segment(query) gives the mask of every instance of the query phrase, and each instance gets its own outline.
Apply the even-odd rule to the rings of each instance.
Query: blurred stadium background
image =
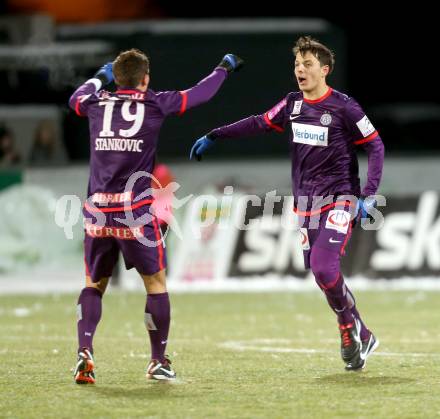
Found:
[[[0,377],[0,417],[146,417],[439,417],[438,364],[440,336],[435,318],[439,294],[428,292],[440,288],[440,107],[436,63],[436,14],[421,4],[384,15],[383,6],[316,3],[259,5],[224,1],[204,7],[197,3],[132,0],[122,3],[115,0],[0,0],[0,355],[3,367]],[[146,360],[142,314],[143,296],[141,285],[135,272],[117,269],[104,308],[107,312],[96,337],[102,384],[88,393],[93,407],[85,402],[83,389],[73,389],[69,372],[75,350],[75,302],[84,280],[81,217],[75,225],[71,240],[55,222],[55,207],[60,196],[75,195],[84,200],[87,188],[89,143],[87,122],[68,109],[67,100],[75,88],[120,51],[134,47],[144,50],[152,61],[152,87],[157,90],[186,89],[208,74],[226,52],[234,52],[246,59],[246,67],[228,82],[209,104],[167,121],[161,133],[158,161],[166,166],[161,178],[165,183],[173,179],[181,185],[175,196],[213,194],[221,198],[226,185],[234,186],[234,193],[223,211],[192,202],[175,211],[184,240],[171,233],[168,238],[169,286],[173,292],[173,358],[186,386],[164,389],[146,385],[136,371]],[[351,287],[368,291],[357,294],[362,309],[382,340],[382,349],[366,374],[353,376],[341,373],[335,323],[312,278],[304,270],[296,233],[281,228],[290,215],[290,165],[286,141],[276,134],[219,145],[201,164],[187,160],[192,141],[218,125],[267,110],[295,88],[291,47],[299,35],[311,34],[336,51],[337,67],[329,82],[335,88],[356,97],[380,133],[386,147],[385,167],[380,192],[386,197],[385,224],[379,231],[355,231],[343,265]],[[244,205],[240,198],[248,192],[262,197],[273,189],[284,199],[274,203],[274,221],[251,231],[217,228],[225,219],[242,220],[262,219],[263,206]],[[238,294],[180,294],[174,291],[234,291]],[[188,239],[192,227],[201,232],[199,240]],[[366,159],[361,155],[361,173],[365,177]],[[245,294],[254,290],[266,291],[260,294]]]

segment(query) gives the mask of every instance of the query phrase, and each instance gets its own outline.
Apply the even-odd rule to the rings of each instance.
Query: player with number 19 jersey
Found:
[[[133,89],[120,89],[115,92],[109,92],[104,90],[96,91],[96,83],[89,81],[78,88],[70,99],[70,105],[79,116],[88,116],[90,135],[90,176],[88,188],[88,197],[96,206],[117,207],[134,205],[138,207],[151,202],[151,197],[133,203],[134,199],[149,189],[151,185],[151,177],[141,176],[135,183],[132,190],[125,191],[127,181],[132,174],[141,171],[152,173],[154,168],[156,151],[160,129],[166,117],[173,115],[182,115],[189,109],[207,101],[215,94],[227,77],[227,71],[219,66],[206,78],[193,88],[185,91],[174,91],[156,92],[151,89],[143,92]]]
[[[118,252],[122,252],[127,270],[135,267],[142,275],[151,275],[166,268],[166,254],[163,240],[157,219],[154,215],[151,181],[160,129],[165,119],[172,115],[182,115],[189,109],[204,103],[211,99],[217,92],[229,74],[228,64],[223,60],[209,75],[192,88],[181,91],[168,91],[158,92],[148,88],[143,90],[130,87],[119,86],[115,92],[101,90],[102,85],[100,80],[95,78],[89,80],[78,88],[70,98],[69,105],[80,116],[88,117],[90,136],[90,174],[87,198],[84,208],[85,228],[85,255],[86,273],[96,283],[101,277],[110,277],[118,258]],[[100,220],[105,215],[104,225]]]
[[[78,88],[70,98],[69,105],[78,115],[88,117],[90,133],[90,177],[88,187],[88,198],[84,209],[85,225],[84,256],[86,271],[86,286],[81,292],[77,303],[78,358],[74,374],[75,383],[82,384],[95,382],[93,338],[102,313],[102,298],[121,251],[127,269],[135,267],[142,278],[147,293],[144,315],[144,322],[150,338],[151,350],[151,359],[147,367],[147,379],[174,380],[176,376],[166,352],[171,316],[170,303],[166,285],[166,254],[164,242],[153,205],[151,183],[160,128],[166,117],[176,114],[181,116],[188,109],[208,101],[217,92],[229,73],[236,71],[243,65],[243,60],[233,54],[226,54],[211,74],[192,88],[182,91],[157,92],[150,89],[150,70],[149,59],[142,51],[131,49],[120,53],[113,62],[107,63],[100,68],[94,77]],[[102,86],[114,81],[117,86],[116,92],[101,90]]]

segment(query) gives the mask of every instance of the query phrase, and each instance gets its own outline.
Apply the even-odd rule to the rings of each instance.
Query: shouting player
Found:
[[[150,65],[148,57],[141,51],[133,49],[119,54],[113,63],[107,63],[89,80],[79,87],[70,98],[69,105],[80,116],[88,116],[90,135],[90,177],[88,187],[88,199],[84,209],[85,223],[85,249],[86,283],[79,297],[77,308],[79,349],[74,378],[78,384],[95,382],[93,351],[93,337],[101,316],[103,295],[121,250],[127,269],[135,267],[142,277],[147,293],[145,311],[145,324],[148,330],[151,346],[151,360],[147,368],[147,377],[160,380],[175,379],[175,374],[165,353],[170,323],[170,304],[166,286],[166,256],[157,219],[150,216],[151,222],[134,227],[123,222],[128,211],[133,219],[140,219],[150,212],[152,201],[151,196],[142,196],[151,188],[151,176],[141,175],[130,190],[126,190],[127,181],[133,174],[153,172],[159,132],[164,119],[171,115],[183,115],[186,110],[207,102],[215,95],[228,75],[241,67],[244,61],[232,54],[227,54],[210,75],[188,90],[157,92],[150,89]],[[117,88],[115,93],[100,89],[114,80]],[[144,246],[145,241],[156,245]],[[138,240],[139,236],[146,241]]]
[[[292,183],[295,206],[294,210],[299,218],[304,255],[305,267],[311,269],[319,286],[325,294],[330,306],[337,315],[341,339],[341,355],[347,370],[356,370],[364,368],[367,357],[378,347],[378,341],[362,320],[356,308],[354,296],[346,285],[340,269],[340,259],[351,233],[354,217],[357,211],[363,216],[368,213],[375,201],[371,196],[376,193],[381,178],[384,155],[384,148],[381,138],[357,102],[352,98],[329,87],[326,81],[334,66],[334,55],[327,47],[310,37],[300,37],[293,49],[295,60],[295,75],[300,91],[290,93],[269,111],[263,114],[249,117],[232,124],[215,129],[195,142],[190,155],[200,160],[202,155],[219,140],[274,131],[282,133],[288,127],[292,166]],[[359,145],[368,153],[368,178],[364,189],[360,188],[356,150]]]

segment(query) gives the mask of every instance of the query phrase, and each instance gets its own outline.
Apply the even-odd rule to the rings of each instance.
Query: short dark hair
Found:
[[[150,72],[150,66],[148,57],[141,51],[137,49],[130,49],[122,52],[118,55],[113,64],[113,72],[115,79],[115,81],[118,86],[134,88],[140,84],[144,76]]]
[[[321,66],[325,65],[329,65],[329,75],[333,70],[335,62],[335,56],[333,52],[327,47],[321,43],[317,40],[309,36],[302,36],[297,40],[295,45],[293,48],[293,54],[296,56],[299,52],[303,56],[308,52],[312,53],[320,62]]]

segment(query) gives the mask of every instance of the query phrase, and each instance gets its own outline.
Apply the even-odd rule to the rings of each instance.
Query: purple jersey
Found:
[[[366,195],[375,194],[381,178],[384,148],[379,135],[357,102],[346,95],[329,88],[326,94],[317,100],[306,100],[301,92],[289,93],[284,99],[264,114],[250,117],[236,123],[215,129],[210,134],[215,138],[229,138],[246,135],[253,135],[272,130],[283,132],[288,129],[292,166],[292,184],[295,203],[302,215],[309,215],[312,208],[313,197],[322,197],[348,195],[358,196],[361,194],[356,147],[361,144],[368,152],[368,181],[362,193]],[[321,202],[316,206],[321,208]]]
[[[108,206],[107,211],[115,211],[122,206],[136,208],[151,202],[151,196],[145,196],[141,201],[135,199],[151,187],[151,178],[147,176],[138,177],[132,188],[125,189],[127,182],[131,175],[137,172],[153,173],[157,143],[161,126],[168,115],[182,115],[186,110],[209,100],[218,90],[228,75],[224,68],[216,68],[211,74],[192,88],[185,91],[176,91],[156,92],[150,89],[145,92],[134,89],[120,89],[113,93],[100,89],[100,80],[91,79],[76,90],[69,101],[70,106],[79,116],[87,116],[89,120],[90,142],[90,176],[87,195],[96,206]]]

